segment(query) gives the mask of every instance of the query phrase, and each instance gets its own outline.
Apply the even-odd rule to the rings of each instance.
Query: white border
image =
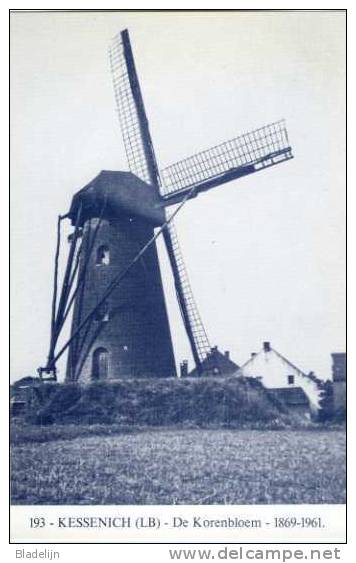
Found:
[[[156,562],[169,561],[167,545],[61,545],[55,548],[61,552],[61,559],[67,561],[76,561],[85,559],[88,563],[104,557],[108,560],[122,561],[138,559],[143,561],[153,558]],[[290,1],[279,2],[267,7],[264,2],[256,1],[252,7],[246,3],[226,1],[219,5],[219,9],[342,9],[350,7],[348,13],[349,61],[348,69],[349,99],[348,109],[349,113],[349,155],[353,154],[352,136],[354,120],[354,83],[352,53],[356,52],[353,8],[350,2],[345,2],[338,7],[335,2],[314,2],[312,6],[308,3],[297,8]],[[16,545],[8,545],[6,521],[8,517],[7,501],[8,497],[8,479],[7,464],[1,463],[2,513],[2,523],[0,539],[3,557],[9,560],[15,559]],[[356,239],[355,227],[352,220],[354,213],[354,202],[352,170],[349,170],[349,205],[348,209],[349,225],[349,288],[356,287],[354,276],[354,262],[352,258],[352,241]],[[7,358],[8,342],[7,304],[8,284],[4,272],[0,279],[1,287],[1,309],[3,313],[1,327],[2,359]],[[342,561],[354,561],[354,534],[352,529],[355,515],[352,501],[355,497],[353,480],[349,478],[349,495],[350,503],[348,515],[350,525],[348,546],[342,547]],[[7,10],[14,7],[2,5],[1,9],[2,73],[3,77],[7,75],[8,57],[8,19]],[[2,451],[7,451],[8,434],[7,403],[7,392],[3,392],[1,396],[3,401],[1,412],[2,434],[4,442]],[[144,2],[136,2],[134,8],[139,9],[175,9],[178,5],[168,0],[154,5]],[[41,7],[28,2],[20,2],[16,4],[15,9],[59,9],[59,4],[49,0]],[[208,1],[180,2],[178,8],[203,9],[216,9],[216,5]],[[354,324],[352,313],[355,308],[355,294],[350,290],[348,311],[350,342],[353,342]],[[348,390],[349,398],[354,396],[352,376],[355,372],[354,368],[354,359],[351,345],[349,353],[349,367],[350,381]],[[4,113],[2,122],[4,130],[7,122],[7,103],[8,95],[6,86],[3,86],[1,108]],[[92,2],[77,2],[69,9],[99,9],[97,4]],[[8,225],[6,212],[0,224],[1,228],[2,241],[7,241]],[[104,9],[125,9],[132,8],[120,2],[108,2]],[[2,150],[3,166],[7,171],[7,131],[3,141]],[[7,174],[2,189],[2,210],[8,209],[6,184]],[[354,432],[349,420],[348,443],[354,444]],[[353,475],[353,455],[350,451],[348,474]],[[3,264],[5,260],[6,243],[5,250],[3,244]]]

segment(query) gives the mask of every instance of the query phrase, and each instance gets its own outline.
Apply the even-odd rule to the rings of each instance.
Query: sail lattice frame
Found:
[[[268,165],[271,160],[274,164],[292,157],[286,128],[284,120],[280,120],[227,141],[182,160],[165,168],[161,171],[162,187],[162,195],[167,196],[195,185],[198,186],[215,179],[219,179],[231,171],[238,171],[248,167],[253,167],[253,172]]]
[[[147,159],[144,142],[142,136],[142,128],[136,100],[134,94],[124,49],[124,45],[122,35],[118,34],[113,40],[109,50],[109,56],[116,104],[120,126],[129,167],[130,171],[144,181],[150,183],[152,181]]]

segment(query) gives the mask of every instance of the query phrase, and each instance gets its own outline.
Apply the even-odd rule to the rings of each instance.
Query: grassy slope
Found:
[[[215,504],[316,503],[343,503],[345,499],[345,434],[339,431],[299,431],[209,430],[148,430],[144,432],[109,436],[83,437],[65,441],[59,440],[41,444],[35,443],[14,445],[12,457],[12,490],[13,502],[19,504]]]
[[[266,427],[283,427],[295,425],[303,421],[300,416],[291,412],[285,405],[271,398],[258,380],[250,378],[196,378],[180,379],[176,378],[162,379],[120,380],[114,383],[97,383],[85,386],[71,385],[44,385],[33,388],[27,421],[37,424],[108,424],[150,426],[164,426],[186,424],[201,426],[216,424],[221,426],[240,427],[251,425]]]

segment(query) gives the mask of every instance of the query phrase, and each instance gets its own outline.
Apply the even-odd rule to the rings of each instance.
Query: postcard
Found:
[[[10,14],[11,130],[11,355],[10,388],[11,454],[11,542],[16,544],[107,543],[190,543],[223,544],[274,543],[342,543],[346,541],[346,461],[345,244],[345,176],[346,10],[159,11],[151,10],[12,10]],[[244,558],[216,545],[211,558]],[[43,546],[41,558],[56,559],[53,545]],[[18,546],[19,558],[26,558],[31,546]]]

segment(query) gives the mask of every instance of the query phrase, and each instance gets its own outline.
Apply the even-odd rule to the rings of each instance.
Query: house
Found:
[[[323,392],[323,382],[316,377],[311,371],[309,374],[305,373],[273,348],[271,346],[269,342],[264,342],[261,350],[257,353],[253,353],[248,361],[242,365],[237,374],[242,376],[258,378],[267,390],[271,390],[273,395],[281,400],[287,405],[294,409],[301,410],[308,408],[309,412],[317,414],[320,408],[320,402]]]
[[[203,361],[201,365],[202,371],[199,373],[196,367],[192,371],[188,372],[188,363],[185,359],[181,364],[180,373],[181,377],[195,377],[211,375],[212,376],[226,376],[235,374],[239,367],[236,363],[231,360],[229,350],[223,353],[219,351],[217,346],[213,346],[207,356]]]

